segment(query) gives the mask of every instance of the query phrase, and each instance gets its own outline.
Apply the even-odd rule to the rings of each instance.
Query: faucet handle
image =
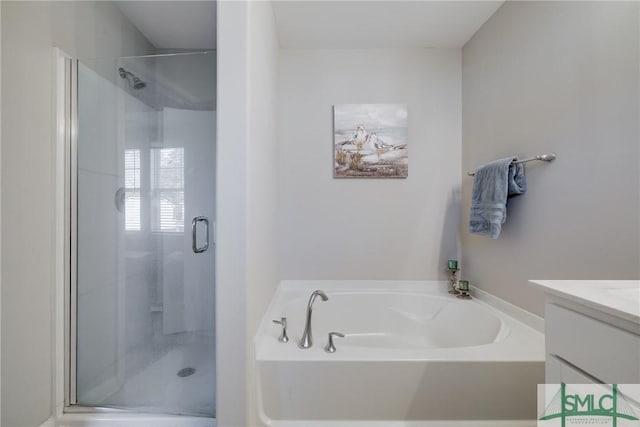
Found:
[[[324,350],[329,353],[333,353],[336,352],[336,348],[333,341],[333,337],[336,336],[342,338],[346,337],[345,336],[344,334],[337,332],[329,332],[328,337],[328,342]]]
[[[282,332],[278,340],[279,341],[283,343],[285,343],[289,341],[289,339],[287,335],[287,321],[286,317],[282,317],[281,320],[272,320],[273,322],[274,323],[282,325]]]

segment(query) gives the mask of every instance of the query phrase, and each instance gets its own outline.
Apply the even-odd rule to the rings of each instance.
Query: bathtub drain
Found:
[[[195,368],[189,367],[185,368],[184,368],[178,371],[177,376],[182,377],[186,377],[190,376],[196,372]]]

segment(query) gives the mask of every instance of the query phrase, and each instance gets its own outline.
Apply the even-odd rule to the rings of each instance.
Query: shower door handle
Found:
[[[203,216],[199,216],[192,219],[192,249],[194,253],[200,253],[204,252],[208,249],[209,245],[209,222],[207,218]],[[199,247],[197,245],[197,225],[199,222],[203,222],[205,226],[205,241],[203,246]]]

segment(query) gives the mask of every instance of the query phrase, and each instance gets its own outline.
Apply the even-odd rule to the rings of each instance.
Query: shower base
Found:
[[[154,362],[131,377],[114,393],[105,400],[97,412],[77,413],[62,413],[60,408],[57,417],[53,417],[39,427],[216,427],[216,419],[209,416],[215,413],[215,363],[210,357],[212,353],[213,340],[206,340],[176,347]],[[196,370],[190,375],[182,378],[176,374],[184,368],[192,368]],[[137,403],[135,411],[122,409],[134,399]],[[164,415],[157,412],[171,413],[176,415]],[[211,396],[207,400],[202,396]]]
[[[175,414],[185,414],[203,416],[215,415],[215,368],[213,359],[209,359],[213,353],[212,349],[206,344],[193,344],[174,348],[158,360],[143,369],[124,383],[120,389],[105,400],[102,405],[115,408],[126,407],[132,402],[136,402],[136,411],[154,413],[161,412]],[[195,369],[191,375],[183,376],[177,374],[188,368]]]
[[[66,414],[56,420],[50,419],[39,427],[216,427],[216,420],[209,418],[178,416],[169,416],[137,414]]]

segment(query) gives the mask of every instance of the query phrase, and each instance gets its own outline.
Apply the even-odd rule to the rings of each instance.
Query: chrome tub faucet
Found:
[[[328,299],[327,295],[321,290],[315,290],[311,295],[309,299],[306,314],[306,321],[304,330],[303,335],[301,339],[298,344],[299,348],[304,349],[310,348],[313,344],[312,339],[312,310],[313,304],[317,296],[321,297],[322,301],[327,301]]]
[[[290,340],[287,334],[287,318],[285,317],[281,317],[281,320],[272,320],[273,323],[278,324],[282,326],[281,336],[277,340],[282,343],[286,343]]]
[[[337,337],[344,338],[345,336],[344,334],[337,332],[329,332],[328,336],[328,340],[327,344],[324,349],[326,353],[335,353],[336,351],[336,346],[335,348],[333,337]]]

